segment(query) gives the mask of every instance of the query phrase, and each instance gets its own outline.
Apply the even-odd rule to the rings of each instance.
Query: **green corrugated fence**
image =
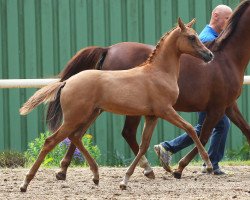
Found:
[[[124,41],[134,41],[151,44],[156,44],[161,35],[175,26],[178,15],[186,22],[195,17],[197,21],[194,28],[199,32],[209,22],[211,10],[217,5],[223,3],[235,8],[239,1],[235,0],[41,0],[0,0],[0,79],[25,78],[47,78],[54,77],[63,69],[67,62],[79,49],[93,45],[106,46]],[[20,117],[18,111],[23,102],[34,93],[35,89],[0,89],[0,150],[10,149],[23,151],[27,148],[27,143],[46,130],[44,119],[44,107],[41,106],[26,117]],[[102,164],[113,164],[117,159],[128,160],[133,159],[133,154],[120,134],[124,123],[124,117],[113,115],[105,112],[88,131],[94,136],[94,140],[101,149],[102,157]],[[183,132],[166,122],[160,121],[156,129],[147,156],[153,164],[157,159],[152,149],[152,145],[166,139],[171,139]],[[244,139],[238,128],[232,125],[227,142],[227,149],[235,149],[241,146]],[[238,102],[244,116],[249,121],[250,108],[248,102],[249,86],[243,86],[243,93]],[[195,113],[181,113],[184,118],[195,126],[197,118]],[[177,154],[176,161],[188,151],[186,150]],[[140,138],[142,127],[141,123],[138,132],[138,138]]]

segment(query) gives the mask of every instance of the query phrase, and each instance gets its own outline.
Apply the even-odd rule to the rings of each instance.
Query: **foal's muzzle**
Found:
[[[200,54],[202,58],[204,61],[205,62],[207,63],[208,62],[213,60],[214,56],[212,52],[210,51],[201,51]]]

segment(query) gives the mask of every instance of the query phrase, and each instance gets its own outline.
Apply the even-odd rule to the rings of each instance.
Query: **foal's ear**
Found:
[[[186,31],[186,28],[180,17],[178,17],[178,24],[182,31]]]
[[[196,21],[195,17],[194,19],[193,19],[187,24],[185,25],[190,28],[191,28]]]

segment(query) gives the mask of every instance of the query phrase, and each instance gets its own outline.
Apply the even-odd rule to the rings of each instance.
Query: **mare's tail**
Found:
[[[65,85],[65,82],[57,82],[48,85],[42,88],[35,92],[35,94],[29,98],[29,99],[19,110],[21,115],[25,115],[32,111],[33,109],[42,103],[45,102],[53,101],[58,95],[56,94],[60,93],[61,88]]]
[[[81,50],[74,56],[71,59],[68,63],[66,67],[59,75],[60,81],[62,81],[66,80],[72,76],[82,71],[90,69],[101,69],[102,62],[103,62],[108,51],[108,48],[97,47],[91,46],[93,47],[88,47]],[[53,132],[54,131],[61,125],[62,117],[62,112],[60,102],[60,93],[57,93],[55,100],[49,103],[47,112],[46,121],[49,130]]]

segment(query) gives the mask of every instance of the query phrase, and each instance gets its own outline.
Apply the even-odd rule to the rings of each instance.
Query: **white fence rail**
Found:
[[[54,82],[58,81],[60,79],[0,79],[0,88],[40,88]],[[244,76],[244,83],[242,84],[250,84],[250,76]]]
[[[243,84],[250,84],[250,76],[244,76],[244,80]]]
[[[40,88],[49,84],[55,82],[60,79],[0,79],[0,88]]]

